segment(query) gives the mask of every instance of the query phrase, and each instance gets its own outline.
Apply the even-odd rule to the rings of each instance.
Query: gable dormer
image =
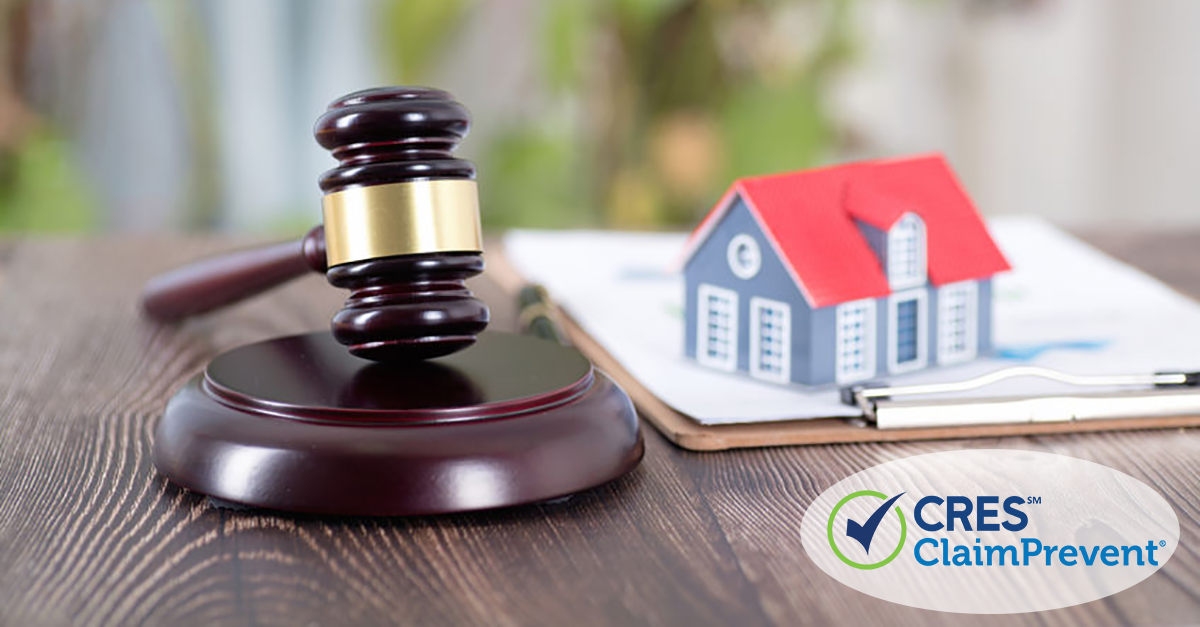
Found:
[[[925,285],[928,279],[927,239],[925,224],[921,217],[911,212],[906,212],[885,231],[856,218],[855,224],[874,254],[887,281],[889,290],[893,292]]]

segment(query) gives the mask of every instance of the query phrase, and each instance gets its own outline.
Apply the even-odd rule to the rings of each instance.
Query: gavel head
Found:
[[[464,281],[484,270],[474,165],[450,154],[469,129],[470,119],[466,109],[443,90],[411,87],[387,87],[356,92],[334,101],[316,123],[314,133],[319,144],[332,152],[339,165],[321,175],[328,282],[351,290],[351,295],[332,321],[332,335],[358,357],[385,362],[425,359],[448,354],[470,346],[489,321],[489,309],[470,293]]]

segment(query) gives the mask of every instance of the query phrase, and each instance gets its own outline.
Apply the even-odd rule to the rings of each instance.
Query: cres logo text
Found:
[[[1166,541],[1149,539],[1143,544],[1057,544],[1028,533],[1030,508],[1054,506],[1037,496],[993,496],[932,495],[904,498],[906,493],[891,495],[872,490],[859,490],[843,497],[830,513],[827,530],[830,548],[844,564],[857,569],[872,570],[885,566],[901,556],[909,531],[904,509],[908,504],[917,537],[909,557],[922,566],[968,566],[999,567],[1052,565],[1091,567],[1106,567],[1159,565],[1155,552],[1166,545]],[[998,532],[1003,530],[1016,536],[1010,543],[985,543],[978,536],[970,544],[952,543],[947,536],[948,532]],[[859,498],[877,501],[868,517],[846,518],[844,527],[835,528],[835,521],[843,506]],[[876,533],[889,519],[899,526],[899,538],[894,546],[872,546]],[[857,543],[869,557],[878,557],[876,561],[857,561],[848,557],[839,546],[850,546]]]

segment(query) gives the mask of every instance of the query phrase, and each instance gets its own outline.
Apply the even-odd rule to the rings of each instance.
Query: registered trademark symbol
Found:
[[[1166,541],[1161,539],[1159,543],[1160,547],[1165,547],[1166,543]]]

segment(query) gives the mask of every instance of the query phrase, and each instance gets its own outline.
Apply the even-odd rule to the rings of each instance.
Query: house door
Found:
[[[915,290],[893,295],[889,301],[889,372],[898,373],[923,368],[927,362],[928,338],[927,334],[928,324],[926,296],[924,290]]]
[[[734,291],[707,284],[699,284],[697,294],[697,340],[696,347],[697,361],[703,365],[727,371],[737,370],[738,334],[738,295]]]
[[[752,376],[771,381],[785,383],[790,381],[791,343],[790,306],[785,303],[763,298],[755,297],[750,299],[750,372]]]

